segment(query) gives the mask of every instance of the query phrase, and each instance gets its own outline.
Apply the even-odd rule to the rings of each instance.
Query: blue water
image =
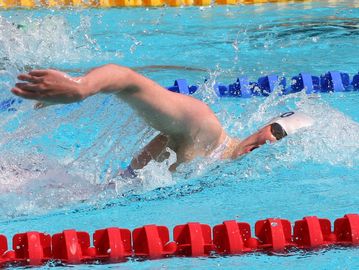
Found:
[[[316,121],[316,126],[305,132],[288,137],[276,144],[262,147],[241,160],[210,163],[206,160],[197,160],[182,166],[172,176],[166,169],[169,164],[151,164],[140,173],[144,184],[137,186],[130,182],[119,182],[116,190],[102,189],[104,183],[129,162],[132,156],[157,133],[147,127],[124,103],[111,96],[94,96],[80,104],[52,107],[35,111],[32,100],[14,104],[11,111],[1,112],[0,145],[2,156],[0,163],[0,216],[1,232],[10,238],[14,233],[35,230],[55,233],[70,228],[92,232],[97,229],[112,226],[132,228],[154,223],[171,227],[191,221],[197,221],[214,225],[230,219],[246,221],[254,225],[255,221],[269,217],[281,217],[294,221],[310,214],[335,220],[347,213],[359,213],[359,116],[358,109],[359,92],[314,95],[308,96],[302,93],[288,96],[246,99],[216,98],[212,88],[214,82],[232,83],[237,76],[244,74],[253,80],[264,74],[274,73],[289,77],[303,71],[319,75],[329,70],[343,70],[353,75],[358,72],[359,8],[352,2],[329,3],[324,1],[317,3],[271,4],[254,6],[190,8],[66,10],[10,10],[0,12],[0,100],[11,97],[9,90],[19,72],[33,68],[60,68],[76,76],[95,66],[111,62],[132,67],[165,86],[171,85],[176,78],[186,78],[190,83],[200,85],[200,90],[194,95],[211,106],[230,135],[245,137],[279,113],[289,110],[299,110],[311,114]],[[358,248],[336,248],[304,252],[299,251],[272,256],[257,253],[240,256],[205,258],[175,258],[151,261],[131,261],[118,265],[94,266],[75,266],[79,268],[172,269],[264,269],[357,269],[359,265]]]

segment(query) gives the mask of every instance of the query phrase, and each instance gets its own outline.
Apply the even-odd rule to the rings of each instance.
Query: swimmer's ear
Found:
[[[53,105],[53,103],[45,102],[38,102],[34,105],[34,109],[40,109]]]

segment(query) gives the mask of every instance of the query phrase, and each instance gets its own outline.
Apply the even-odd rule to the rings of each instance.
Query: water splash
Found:
[[[172,154],[170,159],[162,163],[152,162],[144,169],[139,171],[137,179],[117,179],[115,190],[107,187],[107,182],[121,168],[126,166],[135,152],[140,150],[155,134],[153,130],[146,128],[144,123],[121,101],[111,96],[93,97],[80,104],[50,107],[34,112],[29,101],[18,105],[17,112],[7,113],[2,128],[2,143],[0,148],[7,158],[0,161],[0,183],[2,187],[0,200],[11,200],[15,206],[10,210],[4,208],[0,210],[4,215],[11,216],[42,213],[54,209],[70,209],[81,203],[90,204],[101,204],[115,198],[124,198],[136,195],[141,199],[156,198],[189,194],[209,187],[246,179],[258,179],[282,166],[306,162],[351,167],[358,165],[358,141],[359,128],[358,124],[330,106],[318,95],[308,96],[304,92],[281,97],[275,93],[266,98],[254,98],[247,102],[237,99],[219,100],[212,105],[229,133],[233,135],[248,135],[282,112],[290,110],[298,110],[311,115],[317,121],[314,126],[272,145],[266,145],[243,158],[233,161],[217,161],[198,159],[179,167],[177,172],[173,176],[167,169],[176,157]],[[202,86],[202,97],[196,96],[210,103],[217,99],[208,89],[216,82],[216,72],[212,79]],[[159,194],[149,192],[158,188],[162,189]]]
[[[243,158],[233,161],[217,161],[198,159],[179,167],[175,174],[170,174],[166,168],[175,160],[172,154],[170,160],[160,163],[152,162],[144,169],[139,171],[137,180],[117,179],[115,190],[106,186],[109,179],[128,164],[132,156],[154,136],[155,132],[147,127],[125,104],[113,97],[98,96],[87,100],[81,104],[51,107],[37,111],[32,110],[32,101],[14,105],[15,112],[2,113],[0,148],[3,157],[0,163],[0,202],[12,202],[13,208],[1,207],[0,213],[6,216],[32,215],[60,209],[72,209],[82,203],[91,205],[106,202],[115,198],[129,198],[134,195],[143,200],[185,195],[218,185],[230,184],[234,181],[255,180],[272,173],[278,168],[305,162],[350,167],[358,167],[359,131],[358,124],[332,107],[319,95],[308,96],[303,93],[285,96],[277,96],[278,90],[267,98],[239,99],[219,99],[213,92],[213,86],[221,76],[233,76],[234,69],[223,69],[218,66],[205,83],[201,85],[196,97],[204,101],[212,107],[228,132],[233,136],[245,137],[255,131],[270,119],[288,110],[299,110],[312,115],[316,122],[315,126],[272,145],[266,145]],[[7,89],[14,84],[16,74],[28,67],[56,65],[64,67],[77,62],[82,64],[106,53],[101,51],[96,41],[89,33],[92,21],[84,15],[80,20],[80,25],[76,28],[71,27],[63,17],[50,15],[40,19],[28,17],[11,21],[0,16],[0,31],[1,73],[0,88]],[[236,40],[233,44],[238,61],[241,44],[237,35]],[[1,98],[9,98],[9,93],[1,93]],[[141,44],[133,38],[135,48]],[[247,30],[239,36],[246,36]]]
[[[42,18],[22,17],[15,17],[10,20],[0,16],[0,51],[2,58],[0,62],[3,69],[15,75],[19,71],[21,71],[27,67],[47,67],[51,65],[60,66],[63,64],[70,64],[71,58],[71,64],[81,62],[88,61],[93,58],[96,47],[94,40],[90,39],[88,35],[89,27],[89,22],[82,18],[80,25],[74,29],[70,26],[65,18],[61,16],[48,15]]]

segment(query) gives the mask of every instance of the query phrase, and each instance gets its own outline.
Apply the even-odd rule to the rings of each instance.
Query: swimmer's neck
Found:
[[[238,158],[244,155],[249,152],[250,152],[249,148],[244,145],[242,140],[241,140],[238,138],[230,138],[230,141],[227,148],[221,157],[222,160],[231,159],[233,160]]]

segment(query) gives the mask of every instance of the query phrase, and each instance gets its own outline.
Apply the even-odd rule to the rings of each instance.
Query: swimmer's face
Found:
[[[257,147],[264,144],[268,142],[271,143],[277,141],[276,137],[273,135],[271,125],[268,125],[262,128],[256,133],[254,135],[257,146]]]
[[[278,140],[273,136],[272,132],[272,128],[271,125],[267,125],[259,130],[255,133],[243,140],[240,144],[240,154],[244,154],[249,152],[268,142],[272,143]]]
[[[287,135],[286,131],[283,128],[280,124],[276,123],[272,123],[272,124],[266,126],[261,129],[256,133],[254,134],[254,138],[257,144],[257,147],[264,144],[268,142],[272,143],[281,139]]]

